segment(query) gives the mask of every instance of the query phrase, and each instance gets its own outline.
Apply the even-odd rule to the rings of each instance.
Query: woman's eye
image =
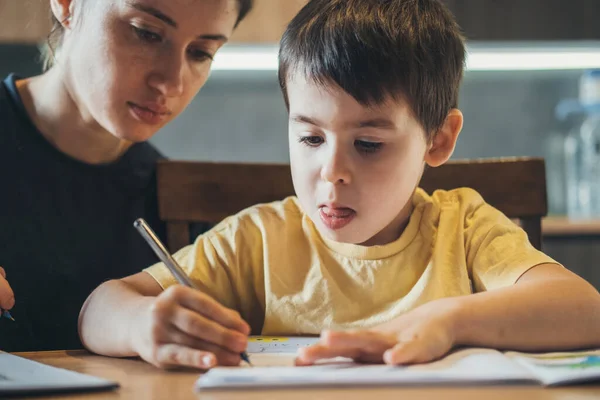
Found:
[[[358,141],[355,141],[355,145],[359,150],[360,151],[366,153],[374,153],[381,149],[383,145],[383,143],[379,142],[373,142],[360,140],[356,140]]]
[[[188,54],[192,59],[196,61],[201,62],[209,60],[213,60],[213,55],[203,50],[197,49],[188,49]]]
[[[132,28],[137,37],[143,41],[150,43],[158,43],[162,41],[162,37],[158,34],[148,30],[134,26],[132,26]]]
[[[315,147],[323,143],[323,138],[319,136],[304,136],[299,138],[299,142],[311,147]]]

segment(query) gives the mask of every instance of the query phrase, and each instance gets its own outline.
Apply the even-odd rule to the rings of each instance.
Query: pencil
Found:
[[[158,257],[166,266],[180,284],[191,288],[198,289],[194,282],[192,281],[169,253],[163,244],[143,218],[139,218],[134,222],[134,226],[153,250]],[[241,359],[252,366],[248,355],[245,351],[240,354]]]
[[[14,318],[12,316],[8,310],[4,310],[0,309],[0,312],[1,316],[11,320],[11,321],[16,322]]]

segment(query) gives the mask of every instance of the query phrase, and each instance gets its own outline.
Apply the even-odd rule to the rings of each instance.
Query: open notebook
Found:
[[[504,353],[489,349],[466,349],[455,351],[442,359],[428,364],[409,366],[394,366],[359,364],[343,359],[331,360],[311,367],[293,367],[294,352],[297,348],[308,344],[305,339],[295,339],[291,338],[287,340],[289,351],[286,355],[281,346],[271,346],[264,343],[258,353],[254,352],[257,345],[252,340],[248,350],[251,358],[256,367],[231,368],[221,367],[213,369],[200,377],[195,385],[197,390],[242,388],[340,386],[384,385],[467,384],[472,385],[530,383],[548,386],[564,385],[592,381],[600,381],[600,351],[565,353],[529,354],[510,352]]]
[[[39,394],[59,392],[77,392],[94,391],[115,389],[119,386],[118,383],[75,372],[46,365],[37,362],[0,351],[0,397],[11,395]]]

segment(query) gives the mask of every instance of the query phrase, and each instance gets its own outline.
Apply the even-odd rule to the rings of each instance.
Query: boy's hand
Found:
[[[334,331],[323,332],[319,343],[308,348],[300,349],[296,361],[297,365],[310,365],[321,359],[337,357],[347,357],[359,362],[384,363],[393,365],[423,363],[435,360],[447,354],[454,347],[454,312],[456,308],[455,301],[450,298],[434,301],[421,306],[387,323],[368,330]]]
[[[4,269],[0,266],[0,309],[9,310],[14,306],[15,302],[14,294],[11,287],[6,279],[6,273]]]
[[[208,296],[196,290],[180,285],[176,285],[164,291],[150,302],[143,303],[139,318],[132,322],[131,340],[132,346],[143,359],[158,367],[165,368],[176,366],[185,366],[203,369],[208,369],[218,364],[236,366],[240,363],[240,353],[246,349],[250,327],[236,312],[221,305]]]

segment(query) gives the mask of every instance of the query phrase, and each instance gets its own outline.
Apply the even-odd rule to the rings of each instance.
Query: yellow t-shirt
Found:
[[[418,188],[413,197],[414,210],[405,230],[397,240],[386,245],[369,247],[335,242],[322,237],[308,216],[303,213],[296,197],[291,197],[279,202],[254,206],[224,220],[210,231],[198,237],[194,244],[186,247],[175,254],[175,258],[203,291],[227,307],[237,310],[251,326],[253,334],[276,335],[318,334],[325,328],[336,329],[370,327],[390,320],[422,304],[439,298],[464,295],[512,285],[526,270],[543,263],[556,263],[551,258],[536,250],[529,242],[525,232],[500,212],[486,203],[478,193],[470,189],[462,188],[450,191],[437,191],[431,196]],[[146,269],[164,289],[177,283],[164,265],[160,263]]]

